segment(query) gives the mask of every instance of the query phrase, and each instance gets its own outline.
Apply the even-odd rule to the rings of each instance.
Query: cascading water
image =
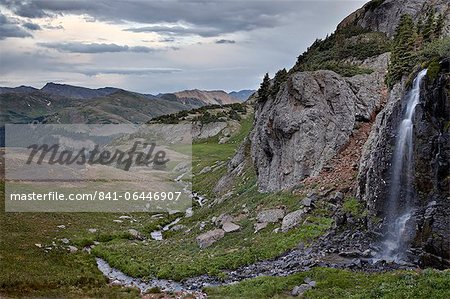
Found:
[[[425,68],[418,74],[414,80],[412,88],[406,97],[406,108],[403,119],[399,126],[396,139],[396,143],[392,162],[391,179],[387,209],[386,228],[385,239],[382,244],[382,250],[380,254],[380,258],[398,262],[403,260],[406,251],[411,240],[411,229],[413,229],[414,222],[412,217],[414,206],[413,200],[414,196],[413,181],[413,119],[415,109],[420,99],[420,84],[427,71]]]

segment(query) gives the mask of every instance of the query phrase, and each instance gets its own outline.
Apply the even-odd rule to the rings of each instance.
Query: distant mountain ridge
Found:
[[[240,101],[244,101],[248,100],[251,95],[257,91],[255,90],[246,89],[238,91],[233,91],[229,93],[229,95],[240,100]]]
[[[179,100],[183,101],[195,99],[200,101],[208,105],[221,105],[230,104],[238,102],[238,99],[229,95],[229,94],[221,90],[207,91],[195,89],[193,90],[186,90],[178,92],[173,93]]]
[[[152,98],[162,98],[170,100],[179,100],[185,104],[197,106],[200,105],[221,105],[235,103],[241,101],[245,101],[255,90],[246,90],[234,91],[227,93],[222,90],[214,90],[210,91],[206,90],[193,89],[169,93],[162,93],[155,96],[148,94],[144,94],[128,91],[127,92],[138,94],[145,97]],[[15,93],[27,94],[39,91],[52,95],[60,96],[75,99],[91,99],[110,95],[123,89],[112,87],[105,87],[95,89],[73,85],[50,82],[40,89],[29,86],[9,87],[0,87],[0,94]]]
[[[106,96],[115,92],[119,90],[118,88],[109,87],[105,87],[96,89],[94,89],[83,87],[64,84],[59,84],[51,82],[45,85],[41,90],[42,91],[50,94],[63,96],[72,98],[81,99],[88,99],[102,96]]]
[[[20,85],[22,86],[14,87],[0,87],[0,94],[9,93],[30,93],[36,91],[38,91],[38,89],[34,88],[35,87]]]
[[[241,102],[237,97],[242,95],[235,92],[234,97],[222,90],[208,91],[195,89],[171,93],[160,94],[156,96],[149,94],[143,94],[112,87],[107,87],[95,89],[65,84],[54,83],[50,82],[40,89],[28,86],[10,87],[0,87],[0,104],[3,108],[0,112],[0,125],[7,123],[28,123],[34,121],[49,123],[144,123],[157,116],[174,113],[183,110],[188,110],[210,105],[223,105]]]

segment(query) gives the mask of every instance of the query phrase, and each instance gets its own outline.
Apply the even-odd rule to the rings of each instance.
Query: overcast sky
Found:
[[[156,93],[198,88],[207,90],[222,89],[227,91],[257,88],[265,71],[272,76],[279,68],[291,68],[297,57],[317,38],[321,38],[334,31],[337,23],[350,13],[363,5],[365,1],[282,1],[213,1],[209,0],[187,1],[178,0],[150,1],[77,0],[71,1],[42,0],[0,0],[0,86],[29,85],[40,88],[47,82],[56,82],[96,88],[107,86],[113,86],[144,93]]]

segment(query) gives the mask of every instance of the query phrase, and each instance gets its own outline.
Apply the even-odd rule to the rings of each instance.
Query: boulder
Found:
[[[284,218],[285,213],[283,209],[267,209],[269,210],[264,210],[260,212],[257,214],[257,218],[258,222],[263,223],[275,223],[279,221]]]
[[[310,289],[312,287],[308,284],[301,284],[303,285],[295,286],[291,292],[291,295],[294,296],[299,296],[303,295],[306,291]]]
[[[186,227],[187,226],[180,224],[176,224],[178,225],[175,225],[169,230],[177,232],[178,231],[184,230]]]
[[[222,225],[222,229],[227,233],[237,231],[240,229],[240,226],[235,224],[231,222],[227,222]]]
[[[210,231],[209,231],[198,236],[197,236],[196,240],[200,248],[203,249],[208,247],[219,240],[223,238],[226,232],[222,229],[215,229]]]
[[[255,222],[254,229],[255,229],[254,233],[256,233],[261,230],[267,227],[268,223],[266,222],[262,222],[264,223],[257,222],[256,224]]]
[[[221,214],[221,215],[215,218],[214,221],[212,218],[214,224],[218,227],[224,226],[223,225],[223,224],[228,222],[232,222],[234,219],[231,215],[227,214]]]
[[[342,201],[344,198],[344,194],[341,192],[337,191],[331,195],[329,199],[330,199],[331,202],[336,203],[342,202]]]
[[[281,228],[282,232],[286,232],[291,229],[299,225],[301,222],[305,213],[306,212],[302,209],[290,213],[286,215],[283,219]]]
[[[128,232],[132,238],[137,240],[141,240],[145,239],[143,235],[138,231],[135,229],[129,229]]]
[[[309,197],[304,198],[301,202],[301,206],[302,205],[305,207],[311,207],[313,204],[313,199]]]
[[[74,246],[69,245],[67,248],[70,254],[71,253],[76,253],[78,250],[78,248]]]

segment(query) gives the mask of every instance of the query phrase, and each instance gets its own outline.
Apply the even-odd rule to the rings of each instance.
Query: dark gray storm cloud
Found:
[[[88,1],[84,0],[63,1],[45,0],[34,1],[28,0],[0,0],[2,4],[20,16],[31,18],[38,18],[51,15],[65,13],[86,14],[96,19],[113,22],[132,21],[146,24],[171,23],[175,24],[182,22],[193,25],[193,29],[177,28],[171,28],[181,33],[197,34],[203,36],[213,36],[240,31],[249,31],[264,28],[272,28],[283,22],[280,16],[292,11],[301,11],[302,1],[255,1],[214,1],[208,0],[186,1],[179,0],[157,1],[151,1],[133,0],[129,1],[105,0]],[[140,33],[149,30],[167,30],[167,28],[145,27],[130,29]]]
[[[0,40],[2,40],[10,37],[23,38],[27,37],[31,37],[33,36],[21,27],[15,22],[11,20],[4,15],[0,13]]]
[[[214,43],[219,44],[233,44],[237,42],[234,40],[221,39],[219,40],[218,40]]]
[[[41,30],[42,28],[37,24],[29,22],[25,23],[22,26],[30,30],[34,30],[33,31],[37,30]]]
[[[38,45],[47,48],[54,49],[61,52],[80,53],[97,53],[120,52],[127,52],[148,53],[156,50],[153,48],[142,46],[137,46],[119,45],[112,43],[108,44],[104,43],[87,43],[69,42],[65,42],[61,43],[58,42],[54,43],[38,43]]]

